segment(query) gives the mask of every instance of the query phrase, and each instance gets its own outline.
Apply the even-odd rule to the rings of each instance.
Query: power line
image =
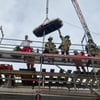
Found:
[[[76,28],[81,30],[83,29],[79,26],[66,21],[64,21],[66,25],[67,24]],[[100,36],[100,33],[95,33],[97,32],[90,31],[92,34]]]

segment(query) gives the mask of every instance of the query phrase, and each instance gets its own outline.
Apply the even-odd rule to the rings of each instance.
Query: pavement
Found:
[[[60,96],[52,95],[41,95],[40,100],[99,100],[99,98],[97,97],[87,97],[73,96],[64,96],[58,95]],[[0,100],[37,100],[36,97],[36,95],[32,95],[22,94],[24,95],[20,94],[16,94],[2,93],[4,94],[0,93]]]
[[[25,87],[17,88],[8,88],[0,87],[0,100],[37,100],[36,97],[37,93],[38,95],[37,89],[32,89],[31,87],[27,87],[23,88]],[[61,92],[61,89],[60,91],[62,94],[57,94],[57,95],[55,94],[59,91],[58,90],[55,90],[51,92],[46,90],[43,90],[40,94],[41,96],[40,95],[40,100],[100,100],[99,97],[96,96],[91,94],[90,96],[90,93],[85,93],[88,95],[83,95],[84,93],[81,94],[77,92],[72,92],[72,93],[67,91],[67,92],[64,90]],[[44,94],[43,92],[44,91]]]

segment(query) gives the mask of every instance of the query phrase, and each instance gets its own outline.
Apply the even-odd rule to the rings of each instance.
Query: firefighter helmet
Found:
[[[54,39],[51,37],[48,38],[49,41]]]
[[[66,35],[65,38],[70,38],[70,36],[68,35]]]

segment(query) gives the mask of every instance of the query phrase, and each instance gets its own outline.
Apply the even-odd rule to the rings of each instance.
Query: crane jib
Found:
[[[71,0],[74,7],[78,16],[80,21],[82,25],[86,35],[89,41],[89,39],[92,39],[93,42],[93,39],[91,35],[85,20],[79,5],[77,1],[78,0]]]

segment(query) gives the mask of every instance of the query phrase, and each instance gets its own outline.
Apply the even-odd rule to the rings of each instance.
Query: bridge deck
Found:
[[[82,56],[68,55],[52,54],[42,54],[38,53],[26,52],[14,51],[0,50],[0,61],[13,62],[26,63],[30,56],[31,57],[35,57],[35,59],[34,63],[39,64],[43,63],[42,64],[57,65],[71,66],[75,66],[75,63],[74,61],[76,58],[79,62],[79,60],[83,62],[81,63],[85,64],[83,65],[86,66],[87,62],[90,60],[94,62],[93,66],[92,64],[90,64],[90,67],[93,67],[94,66],[100,68],[100,57],[94,57]]]

